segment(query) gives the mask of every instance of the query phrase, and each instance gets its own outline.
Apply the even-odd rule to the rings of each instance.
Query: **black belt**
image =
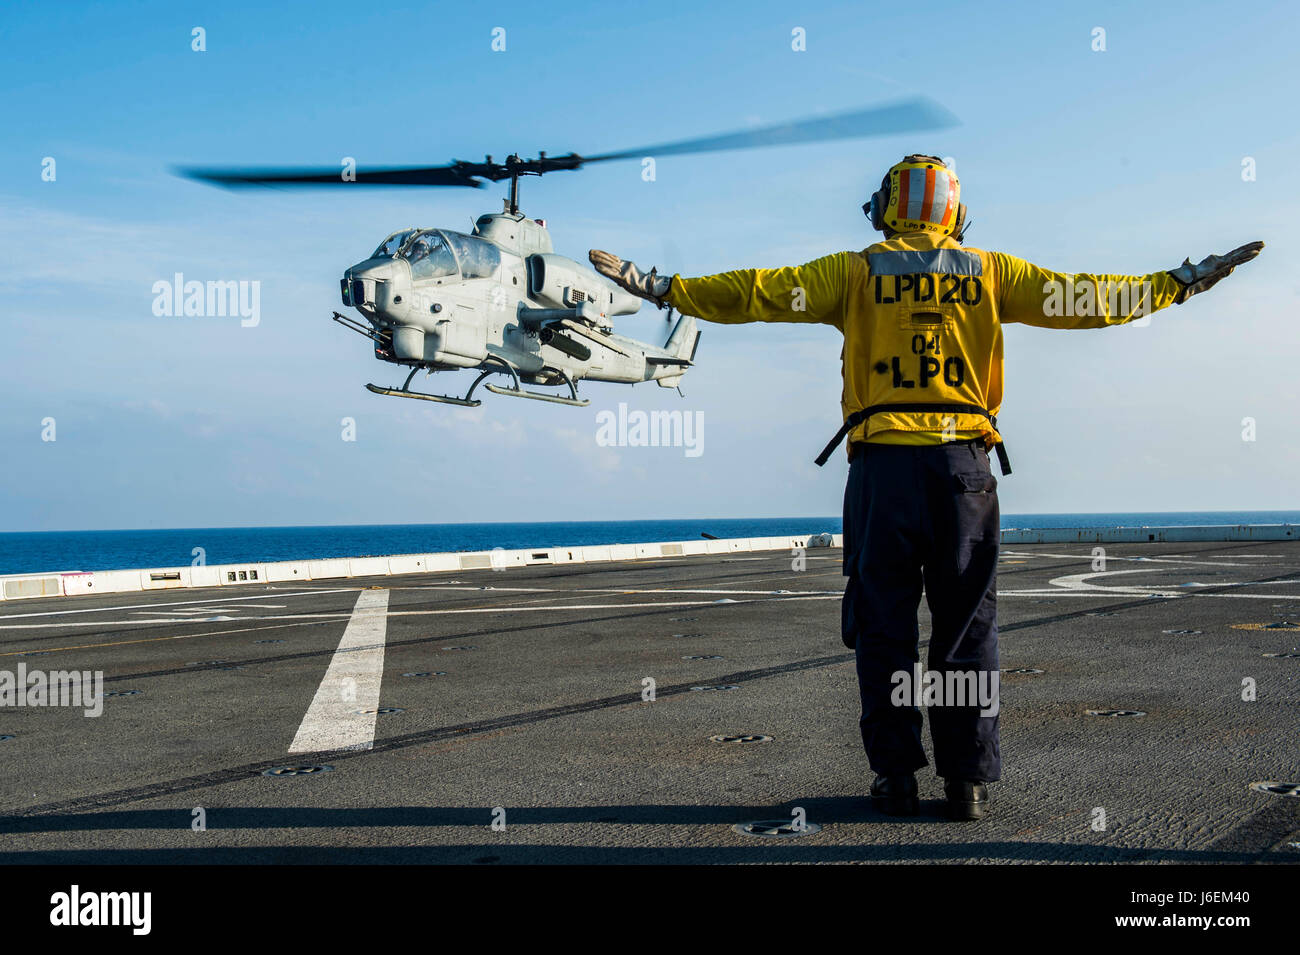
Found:
[[[850,414],[836,434],[817,458],[815,462],[819,467],[824,465],[834,451],[842,442],[847,434],[874,414],[887,411],[900,412],[925,412],[979,414],[988,419],[995,430],[997,426],[996,419],[988,410],[972,404],[920,403],[899,403],[874,405]],[[1001,472],[1004,476],[1012,473],[1008,455],[1003,443],[999,441],[994,445]]]

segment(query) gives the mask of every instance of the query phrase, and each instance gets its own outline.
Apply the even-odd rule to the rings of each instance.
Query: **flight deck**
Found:
[[[854,657],[840,642],[841,550],[833,548],[694,556],[17,600],[0,604],[0,670],[103,672],[102,715],[71,706],[0,707],[0,863],[868,863],[883,862],[1300,863],[1300,548],[1294,540],[1107,544],[1102,568],[1090,543],[1003,544],[999,576],[1003,774],[988,820],[957,824],[943,819],[942,785],[929,767],[920,772],[922,816],[897,820],[874,811],[865,795],[872,778],[860,743]],[[921,605],[922,648],[929,622]]]

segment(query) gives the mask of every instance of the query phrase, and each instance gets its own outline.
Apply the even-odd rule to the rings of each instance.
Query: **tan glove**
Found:
[[[621,287],[633,294],[652,302],[660,309],[667,306],[663,300],[671,287],[671,277],[658,275],[656,269],[652,269],[647,273],[643,272],[633,263],[601,250],[589,250],[589,260],[598,272],[612,280]]]
[[[1257,256],[1264,246],[1263,241],[1256,241],[1241,246],[1221,256],[1211,255],[1194,265],[1187,258],[1179,268],[1169,270],[1169,274],[1183,286],[1174,298],[1176,303],[1181,304],[1193,295],[1205,291],[1232,272],[1235,267],[1251,260]]]

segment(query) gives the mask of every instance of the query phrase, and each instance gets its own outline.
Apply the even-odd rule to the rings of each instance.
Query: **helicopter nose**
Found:
[[[377,262],[371,260],[354,266],[346,271],[341,283],[343,301],[345,305],[382,312],[401,305],[405,298],[404,294],[409,285],[409,275],[403,262],[392,260]]]

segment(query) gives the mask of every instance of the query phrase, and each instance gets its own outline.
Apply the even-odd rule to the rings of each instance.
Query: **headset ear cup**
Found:
[[[878,231],[885,231],[884,215],[889,199],[888,181],[886,180],[885,187],[873,194],[871,202],[871,210],[870,219],[872,227]]]
[[[952,238],[959,242],[962,240],[966,219],[967,209],[964,203],[959,203],[956,217],[951,234]]]

